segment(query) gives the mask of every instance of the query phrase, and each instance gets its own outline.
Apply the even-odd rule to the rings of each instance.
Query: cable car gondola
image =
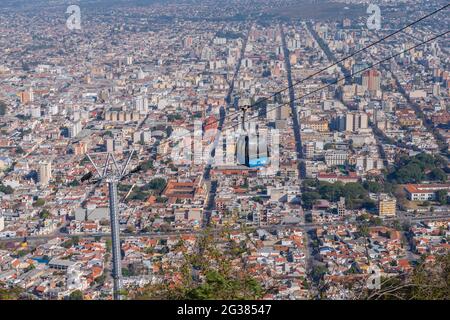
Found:
[[[269,155],[267,143],[265,138],[260,136],[258,132],[254,133],[248,133],[245,127],[245,115],[247,110],[250,106],[245,106],[241,108],[243,113],[242,117],[241,126],[241,134],[238,139],[237,144],[236,153],[237,163],[245,166],[251,168],[265,167],[265,166],[269,165]]]

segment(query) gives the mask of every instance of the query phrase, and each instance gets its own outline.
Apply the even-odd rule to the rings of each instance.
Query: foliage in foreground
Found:
[[[4,285],[0,283],[0,300],[18,300],[23,292],[23,290],[19,288],[15,287],[16,288],[8,288],[4,287]]]
[[[431,263],[422,262],[415,268],[412,273],[401,278],[394,277],[382,280],[382,286],[380,290],[368,292],[364,299],[391,300],[450,300],[450,252],[445,255],[437,257],[435,262]]]
[[[179,248],[183,254],[183,262],[182,266],[179,270],[175,270],[179,275],[179,281],[175,282],[150,285],[146,287],[133,297],[135,299],[147,300],[148,299],[169,299],[210,300],[214,299],[221,300],[239,300],[258,299],[263,296],[263,290],[261,284],[249,274],[246,264],[241,260],[241,256],[246,254],[247,246],[245,242],[237,243],[230,239],[223,240],[217,239],[208,231],[198,238],[193,253],[186,253],[184,249],[184,245],[181,243]],[[167,274],[168,270],[162,271]]]

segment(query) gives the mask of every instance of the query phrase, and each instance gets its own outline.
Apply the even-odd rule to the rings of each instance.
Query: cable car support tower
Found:
[[[109,192],[109,209],[111,229],[112,245],[112,256],[113,268],[112,272],[113,280],[113,296],[114,300],[120,300],[121,282],[122,275],[121,262],[120,230],[119,223],[119,217],[118,200],[117,187],[119,182],[126,174],[127,169],[135,150],[131,150],[130,154],[122,168],[120,168],[115,158],[113,153],[107,153],[105,163],[103,167],[99,168],[92,159],[90,154],[86,154],[89,160],[94,167],[101,181],[107,181]]]

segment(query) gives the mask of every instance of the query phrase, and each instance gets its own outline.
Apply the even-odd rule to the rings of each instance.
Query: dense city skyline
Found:
[[[448,299],[448,286],[439,271],[448,267],[450,228],[449,144],[450,100],[448,5],[447,1],[297,1],[289,0],[175,1],[141,0],[43,1],[3,1],[0,5],[0,247],[0,299],[77,300],[189,299],[300,300],[323,299]],[[442,286],[430,293],[415,282],[422,271]],[[390,296],[398,282],[416,287]]]

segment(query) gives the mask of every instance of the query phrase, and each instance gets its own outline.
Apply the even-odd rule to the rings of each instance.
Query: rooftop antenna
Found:
[[[103,180],[107,182],[109,191],[109,208],[111,228],[112,246],[113,270],[112,269],[113,281],[113,296],[114,300],[120,300],[121,282],[122,273],[121,264],[121,255],[120,236],[119,219],[117,185],[119,181],[126,175],[127,168],[135,151],[131,150],[128,158],[122,168],[120,168],[115,158],[113,153],[110,152],[106,153],[106,160],[104,166],[99,168],[92,159],[90,154],[86,154],[90,162],[91,162],[100,178],[100,182]]]

